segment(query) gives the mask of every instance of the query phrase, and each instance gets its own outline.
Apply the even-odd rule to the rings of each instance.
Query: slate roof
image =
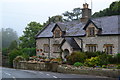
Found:
[[[80,48],[76,41],[75,42],[74,38],[65,38],[65,39],[70,45],[73,49],[74,50],[80,50]]]
[[[81,50],[81,49],[77,43],[74,39],[75,38],[70,37],[66,37],[66,39],[65,37],[61,44],[61,47],[65,42],[69,42],[68,43],[73,49],[74,50]]]
[[[118,16],[117,16],[104,17],[93,19],[92,20],[96,25],[97,27],[102,28],[102,34],[120,34],[120,15]]]
[[[47,26],[42,30],[40,31],[36,37],[38,38],[43,37],[41,38],[46,37],[53,37],[53,35],[52,31],[56,24],[64,31],[66,31],[66,34],[63,36],[84,36],[85,34],[85,30],[82,28],[84,28],[86,24],[81,22],[79,21],[81,20],[75,20],[77,21],[65,22],[60,23],[62,22],[54,23],[52,23]],[[91,19],[91,20],[97,27],[102,29],[102,31],[101,35],[103,35],[110,34],[108,35],[115,34],[120,34],[120,15],[115,15],[117,16],[111,16],[96,18]]]

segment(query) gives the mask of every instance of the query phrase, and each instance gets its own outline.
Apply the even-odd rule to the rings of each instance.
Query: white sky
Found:
[[[1,0],[0,3],[0,26],[4,27],[2,28],[6,28],[8,27],[12,28],[16,31],[17,31],[19,36],[21,36],[23,33],[22,32],[26,26],[26,25],[32,21],[34,21],[38,22],[42,24],[42,23],[47,21],[49,19],[47,18],[52,16],[59,15],[60,15],[66,11],[70,11],[74,9],[75,8],[80,7],[81,9],[84,2],[85,4],[85,0]],[[118,1],[116,0],[92,0],[93,7],[92,12],[97,12],[106,8],[110,6],[109,5],[114,1]],[[91,0],[86,0],[87,3],[90,4],[89,6],[91,9]]]

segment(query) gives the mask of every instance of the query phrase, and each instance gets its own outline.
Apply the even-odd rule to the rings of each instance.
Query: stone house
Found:
[[[113,54],[120,53],[120,46],[119,42],[120,38],[120,15],[103,17],[97,18],[91,18],[91,9],[88,8],[88,4],[86,3],[84,4],[83,5],[82,14],[82,18],[79,20],[77,20],[69,22],[63,22],[51,23],[44,27],[44,29],[39,32],[38,33],[36,36],[36,49],[37,56],[39,56],[43,55],[50,58],[57,58],[61,56],[62,56],[63,59],[66,55],[70,55],[73,51],[90,51],[88,52],[102,51],[106,52],[108,54],[115,55]]]

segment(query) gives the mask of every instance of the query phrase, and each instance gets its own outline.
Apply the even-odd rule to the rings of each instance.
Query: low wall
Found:
[[[62,73],[66,73],[79,74],[91,75],[104,76],[116,78],[120,77],[120,69],[110,69],[96,68],[89,68],[85,67],[87,68],[83,67],[85,68],[79,67],[81,68],[73,67],[66,67],[62,65],[59,65],[57,71],[58,72]]]
[[[83,67],[76,67],[68,65],[58,65],[58,63],[53,63],[39,62],[24,62],[26,61],[22,62],[13,63],[13,67],[17,69],[21,69],[32,70],[47,71],[51,71],[56,72],[65,73],[80,74],[91,75],[104,76],[116,78],[120,77],[120,69],[109,69],[97,68]]]
[[[58,63],[54,63],[44,62],[32,62],[23,61],[19,62],[13,62],[13,67],[17,69],[23,69],[34,70],[47,71],[55,71],[56,72],[57,71]],[[54,66],[54,67],[53,68],[53,66]]]

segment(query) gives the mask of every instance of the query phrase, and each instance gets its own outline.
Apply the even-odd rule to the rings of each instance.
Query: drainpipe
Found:
[[[83,40],[81,38],[81,46],[82,50],[81,50],[83,53]]]
[[[48,38],[49,50],[48,57],[50,60],[50,38]]]

